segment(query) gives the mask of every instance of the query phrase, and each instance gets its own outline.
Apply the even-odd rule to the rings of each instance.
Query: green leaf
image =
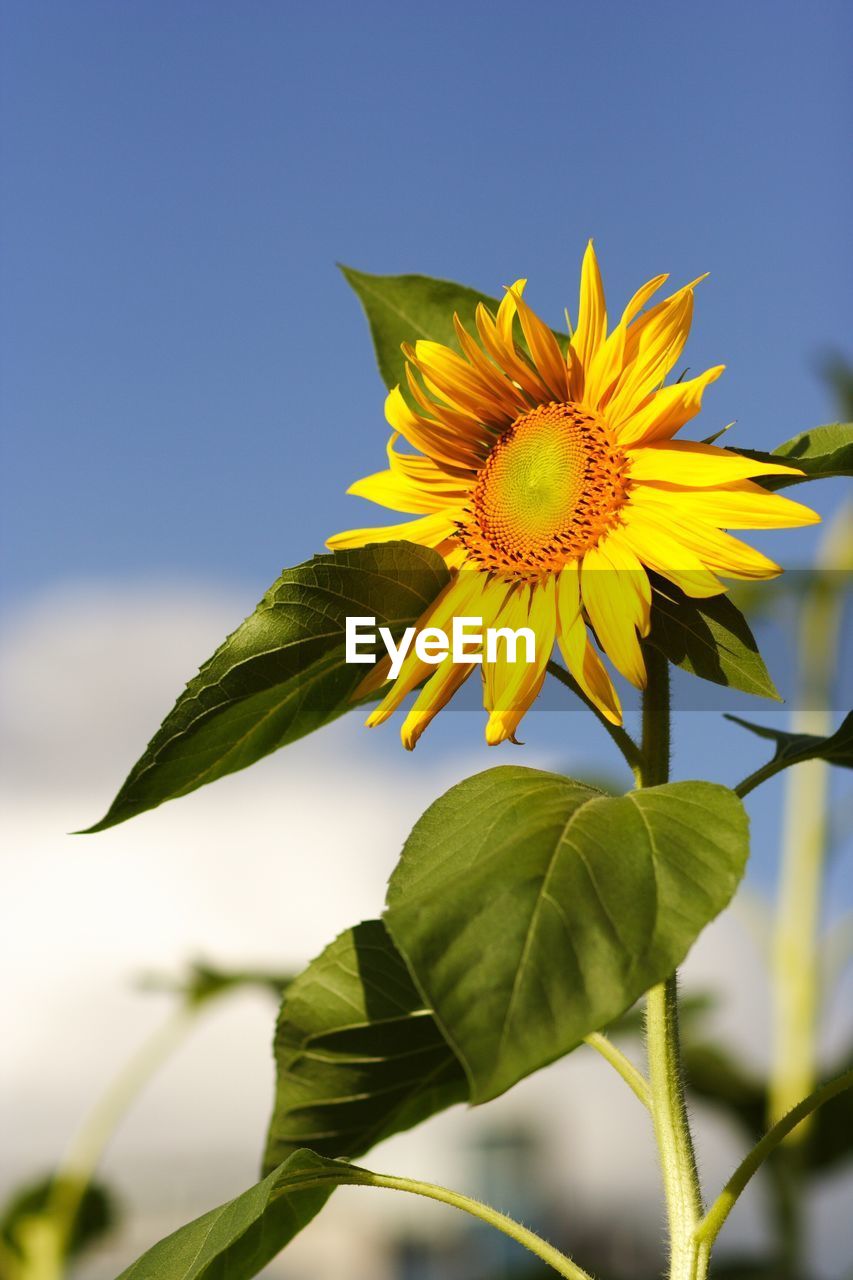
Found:
[[[757,483],[768,489],[774,490],[816,479],[853,475],[853,423],[836,423],[809,429],[798,434],[769,453],[750,450],[734,450],[746,456],[765,462],[787,462],[801,470],[803,475],[775,475],[756,477]]]
[[[66,1177],[58,1179],[49,1175],[20,1188],[13,1193],[0,1214],[0,1237],[18,1258],[35,1266],[35,1256],[44,1252],[45,1233],[52,1232],[65,1257],[74,1258],[107,1235],[116,1225],[120,1216],[114,1194],[101,1183],[89,1183],[82,1188],[78,1180]],[[68,1238],[68,1205],[73,1206],[73,1220]]]
[[[360,1181],[360,1171],[351,1166],[325,1160],[311,1152],[300,1149],[256,1186],[162,1239],[122,1273],[118,1280],[247,1280],[262,1270],[320,1211],[336,1185]]]
[[[456,351],[460,349],[453,322],[454,312],[469,331],[474,332],[476,307],[482,302],[494,315],[499,305],[499,300],[454,282],[418,275],[372,275],[341,265],[342,272],[362,303],[370,327],[380,373],[388,389],[399,385],[406,392],[405,359],[400,349],[402,343],[425,339],[440,343]],[[563,351],[568,343],[568,335],[553,331]],[[521,346],[526,347],[520,331],[515,337]]]
[[[353,696],[368,668],[344,662],[344,633],[346,616],[372,616],[398,636],[417,620],[448,580],[448,571],[437,552],[405,542],[394,542],[320,556],[284,572],[255,610],[222,645],[188,685],[128,777],[105,817],[88,830],[100,831],[242,768],[337,718],[353,706]]]
[[[460,350],[453,323],[454,312],[458,313],[461,321],[469,329],[473,324],[477,305],[483,302],[493,313],[499,305],[496,299],[454,282],[418,275],[371,275],[341,264],[341,271],[360,299],[370,326],[380,373],[387,388],[406,385],[405,359],[400,349],[401,343],[427,339]]]
[[[613,798],[568,778],[519,767],[491,769],[454,787],[427,810],[412,831],[389,885],[386,923],[426,1002],[469,1075],[472,1102],[491,1099],[531,1072],[573,1049],[586,1035],[611,1023],[651,986],[672,974],[703,927],[727,905],[743,872],[747,855],[747,819],[739,799],[724,787],[702,782],[674,783]]]
[[[652,626],[649,641],[675,665],[700,678],[754,695],[781,700],[760,654],[754,637],[743,615],[725,594],[700,600],[691,598],[672,585],[656,583],[653,597]]]
[[[384,1138],[421,1122],[433,1113],[468,1097],[466,1075],[416,988],[382,921],[367,921],[340,935],[291,985],[283,1001],[275,1042],[277,1088],[264,1168],[273,1168],[295,1150],[308,1144],[323,1156],[356,1157]]]
[[[756,724],[731,714],[726,715],[727,719],[742,726],[751,732],[776,744],[775,754],[762,771],[771,770],[775,773],[785,768],[814,759],[821,759],[835,765],[849,768],[853,767],[853,712],[849,712],[836,732],[829,736],[785,732]]]

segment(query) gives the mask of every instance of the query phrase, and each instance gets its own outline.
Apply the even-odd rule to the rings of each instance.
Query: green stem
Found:
[[[38,1254],[26,1271],[27,1280],[59,1280],[64,1271],[69,1242],[84,1195],[91,1182],[105,1147],[125,1113],[143,1087],[186,1034],[196,1015],[196,1006],[186,1005],[176,1011],[153,1035],[129,1061],[96,1104],[76,1136],[54,1176],[52,1192],[45,1210],[45,1217],[52,1229],[44,1234]]]
[[[653,1121],[660,1159],[669,1226],[670,1263],[669,1280],[694,1280],[695,1248],[692,1236],[703,1213],[697,1168],[686,1108],[678,1023],[677,982],[674,976],[648,991],[646,1007],[646,1028]]]
[[[648,992],[646,1006],[646,1030],[652,1117],[660,1159],[669,1230],[669,1280],[698,1280],[703,1273],[696,1270],[697,1259],[694,1232],[702,1214],[701,1192],[686,1107],[679,1035],[677,981],[674,975]],[[669,775],[670,738],[669,675],[666,658],[648,645],[646,651],[648,683],[643,702],[642,759],[639,786],[655,786],[666,782]]]
[[[694,1237],[701,1250],[709,1251],[737,1200],[751,1179],[774,1149],[799,1125],[819,1107],[841,1092],[853,1086],[853,1069],[822,1085],[791,1109],[782,1119],[778,1121],[744,1159],[695,1230]]]
[[[475,1199],[434,1184],[353,1169],[353,1182],[357,1185],[370,1185],[419,1195],[454,1207],[465,1212],[495,1228],[524,1247],[560,1275],[570,1280],[593,1280],[587,1272],[542,1238],[516,1221]]]
[[[641,750],[634,740],[623,727],[612,724],[596,705],[584,692],[568,671],[554,660],[547,663],[547,671],[572,692],[592,711],[620,751],[637,780],[641,762]]]
[[[774,1124],[815,1087],[817,1072],[817,1039],[821,983],[820,919],[827,842],[829,765],[816,759],[791,770],[785,788],[782,855],[772,953],[773,1044],[767,1123]],[[801,704],[792,717],[791,730],[823,736],[831,732],[831,686],[837,660],[842,610],[837,559],[849,555],[847,537],[838,537],[846,529],[849,536],[850,512],[842,511],[839,526],[831,525],[818,556],[818,577],[810,586],[801,607],[798,644],[800,671],[798,696]],[[766,765],[741,786],[757,785],[769,773]]]
[[[598,1052],[619,1074],[646,1108],[651,1109],[651,1095],[648,1081],[645,1077],[622,1051],[607,1037],[598,1031],[585,1037],[584,1042]]]
[[[739,797],[743,798],[761,784],[790,766],[790,762],[780,759],[773,759],[754,771],[737,784],[733,789]]]

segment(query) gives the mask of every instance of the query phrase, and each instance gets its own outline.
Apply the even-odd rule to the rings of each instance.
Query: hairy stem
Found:
[[[622,1051],[606,1036],[598,1031],[585,1037],[584,1042],[598,1052],[618,1073],[629,1086],[644,1106],[651,1110],[651,1098],[649,1084],[645,1077]]]
[[[679,1033],[677,981],[675,975],[648,991],[646,1006],[646,1032],[652,1117],[660,1159],[669,1230],[669,1280],[697,1280],[697,1258],[694,1233],[702,1214],[701,1194],[693,1145],[686,1108]],[[648,686],[644,695],[642,753],[639,786],[653,786],[666,782],[669,775],[670,738],[669,677],[667,659],[647,645]]]
[[[434,1184],[353,1169],[353,1183],[376,1186],[423,1196],[436,1201],[450,1205],[467,1213],[495,1228],[524,1247],[560,1275],[570,1280],[593,1280],[587,1272],[542,1238],[516,1221],[475,1199]]]
[[[774,1149],[809,1116],[819,1107],[836,1095],[853,1086],[853,1070],[849,1070],[815,1090],[795,1106],[769,1130],[757,1145],[750,1151],[695,1229],[694,1236],[701,1250],[708,1251],[719,1233],[734,1205],[748,1183]]]

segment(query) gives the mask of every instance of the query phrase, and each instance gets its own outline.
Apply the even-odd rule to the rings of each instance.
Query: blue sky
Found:
[[[848,334],[851,285],[847,236],[851,186],[844,150],[851,12],[846,4],[751,3],[714,5],[439,2],[422,11],[380,0],[367,3],[49,3],[4,5],[3,411],[10,433],[2,502],[12,541],[6,588],[23,592],[68,575],[180,572],[245,579],[261,590],[281,567],[316,551],[329,531],[361,520],[361,503],[341,496],[351,478],[382,465],[382,396],[359,308],[333,266],[338,259],[375,272],[418,271],[460,279],[492,292],[524,273],[536,305],[558,324],[563,306],[575,307],[579,260],[587,236],[595,235],[614,303],[659,269],[682,281],[707,270],[687,357],[693,368],[725,361],[729,372],[707,397],[708,429],[736,418],[741,441],[767,447],[832,416],[831,398],[812,371],[816,355]]]
[[[709,392],[703,426],[709,431],[737,418],[736,443],[766,448],[835,415],[831,395],[814,370],[823,351],[842,345],[849,330],[849,52],[853,12],[847,3],[627,4],[436,2],[422,9],[379,0],[366,3],[110,3],[15,1],[2,9],[2,60],[5,193],[2,211],[2,406],[8,434],[2,477],[6,599],[19,600],[63,580],[188,578],[236,585],[248,609],[281,569],[319,551],[327,533],[363,521],[362,503],[342,496],[350,480],[381,465],[385,440],[380,384],[360,309],[335,268],[337,259],[373,272],[418,271],[462,280],[490,292],[525,274],[532,302],[556,325],[566,304],[575,311],[578,267],[586,238],[594,235],[615,307],[649,275],[668,269],[678,282],[708,271],[687,356],[693,369],[724,361],[728,374]],[[810,534],[775,534],[778,557],[803,561]],[[812,498],[827,511],[839,495],[832,484]],[[458,733],[453,716],[438,743]]]

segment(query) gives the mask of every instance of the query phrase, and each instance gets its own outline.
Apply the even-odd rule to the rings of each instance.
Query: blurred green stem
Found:
[[[660,1159],[669,1230],[669,1280],[699,1280],[706,1273],[698,1270],[694,1233],[702,1214],[701,1191],[686,1107],[679,1032],[677,980],[675,975],[648,991],[646,1005],[646,1032],[652,1117]],[[648,645],[646,651],[648,682],[643,701],[642,757],[639,786],[655,786],[667,782],[669,774],[670,732],[669,679],[667,659]]]
[[[821,983],[820,921],[828,824],[828,764],[815,759],[790,770],[786,777],[780,879],[771,956],[773,1017],[773,1044],[768,1102],[768,1123],[773,1125],[814,1089],[817,1077],[817,1038]],[[797,702],[791,721],[792,732],[826,735],[832,732],[831,709],[832,683],[837,664],[843,599],[841,588],[845,559],[849,559],[850,508],[844,508],[828,529],[816,559],[817,577],[807,591],[801,607],[798,641],[799,671]],[[804,1137],[804,1126],[792,1134],[792,1142]]]
[[[142,1089],[183,1039],[195,1020],[199,1006],[187,1002],[174,1012],[137,1051],[101,1097],[81,1127],[54,1176],[51,1195],[42,1213],[35,1215],[27,1231],[24,1243],[25,1255],[12,1273],[16,1280],[60,1280],[64,1274],[75,1223],[84,1195],[92,1180],[105,1148],[124,1115]]]
[[[707,1255],[734,1205],[748,1183],[770,1154],[808,1119],[818,1107],[845,1090],[853,1087],[853,1069],[830,1081],[803,1099],[769,1130],[757,1145],[749,1152],[695,1230],[695,1238],[700,1250],[700,1256]]]

